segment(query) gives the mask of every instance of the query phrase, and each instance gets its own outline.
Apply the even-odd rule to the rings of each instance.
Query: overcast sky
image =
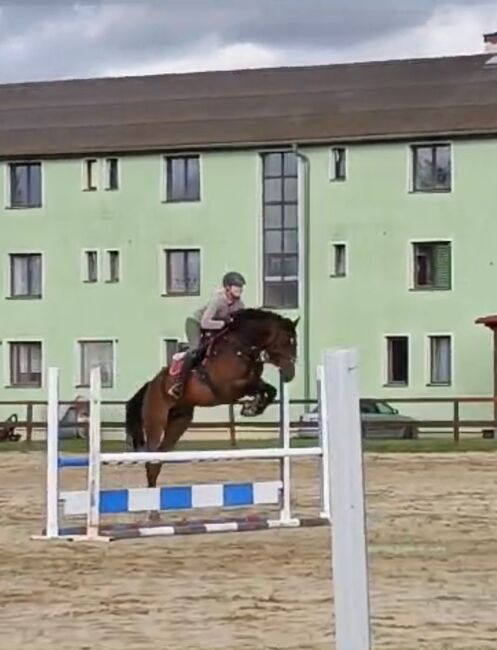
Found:
[[[497,31],[497,0],[120,0],[103,0],[97,2],[62,0],[0,0],[0,82],[83,77],[305,64],[474,53],[482,51],[482,32]]]

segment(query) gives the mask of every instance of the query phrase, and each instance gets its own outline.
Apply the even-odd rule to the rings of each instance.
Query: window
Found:
[[[105,162],[105,190],[117,190],[119,187],[119,162],[117,158],[107,158]]]
[[[88,159],[84,161],[84,184],[83,186],[86,191],[92,191],[97,190],[98,170],[98,161],[95,159]]]
[[[84,252],[84,258],[83,262],[84,266],[83,271],[83,278],[84,282],[91,283],[97,282],[98,278],[98,250],[88,250]]]
[[[15,298],[41,298],[42,294],[42,255],[38,253],[31,253],[27,254],[10,254],[10,297]]]
[[[167,200],[171,202],[178,201],[200,201],[200,168],[198,156],[190,156],[188,157],[170,157],[166,158],[167,179],[167,190],[166,194]]]
[[[10,207],[15,208],[30,208],[41,207],[42,198],[41,179],[41,163],[12,163],[9,165],[10,179]]]
[[[451,337],[447,335],[433,335],[429,337],[430,369],[430,385],[450,385],[452,380],[452,352]]]
[[[115,250],[106,250],[106,282],[112,283],[116,283],[120,281],[120,255],[119,251]]]
[[[176,354],[179,350],[179,344],[178,339],[174,338],[164,338],[163,341],[164,348],[163,353],[163,358],[167,366],[170,366],[172,362],[174,354]]]
[[[102,387],[112,388],[114,383],[114,342],[110,340],[102,340],[98,341],[79,341],[80,355],[80,371],[79,384],[82,386],[89,386],[91,369],[95,367],[100,367],[101,373]]]
[[[330,179],[336,181],[342,181],[346,180],[346,149],[343,147],[336,147],[331,149],[331,162]]]
[[[414,268],[413,288],[419,290],[427,289],[438,290],[451,290],[452,286],[451,255],[451,242],[420,242],[413,244]]]
[[[413,191],[418,192],[451,191],[451,149],[450,145],[444,144],[445,145],[412,146],[413,172]]]
[[[332,258],[331,275],[334,277],[345,277],[347,270],[347,259],[346,255],[347,251],[345,243],[333,243],[332,246]]]
[[[387,384],[392,385],[407,385],[409,377],[409,361],[408,340],[408,336],[389,336],[387,339]]]
[[[166,293],[169,295],[200,295],[200,251],[197,249],[186,249],[180,250],[165,250],[166,264]]]
[[[262,154],[263,172],[263,262],[264,306],[274,308],[298,308],[299,273],[298,228],[298,158],[294,152]]]
[[[10,385],[14,387],[40,387],[42,375],[42,346],[40,342],[10,342]]]

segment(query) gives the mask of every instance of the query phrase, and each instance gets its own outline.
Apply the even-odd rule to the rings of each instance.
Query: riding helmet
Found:
[[[223,280],[223,286],[226,288],[230,286],[234,286],[243,287],[246,283],[245,279],[241,273],[237,272],[229,272],[224,275]]]

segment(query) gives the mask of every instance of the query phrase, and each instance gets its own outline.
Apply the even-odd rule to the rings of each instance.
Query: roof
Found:
[[[0,85],[0,157],[65,155],[259,146],[362,140],[376,140],[497,134],[497,65],[484,64],[492,58],[492,54],[466,56],[287,68],[281,68],[27,83]]]

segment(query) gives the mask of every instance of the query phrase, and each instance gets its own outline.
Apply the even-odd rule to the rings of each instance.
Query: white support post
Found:
[[[46,517],[46,538],[57,538],[59,534],[58,507],[59,491],[59,470],[58,466],[59,448],[59,419],[58,415],[59,407],[59,372],[58,368],[51,367],[48,371],[48,397],[47,420],[47,436],[46,443],[47,463],[46,490],[47,488]]]
[[[101,432],[100,421],[101,371],[100,367],[91,368],[90,381],[90,411],[89,434],[88,497],[87,536],[90,539],[99,539],[99,510],[100,488],[101,460]]]
[[[320,516],[325,519],[331,520],[330,495],[329,452],[327,416],[328,412],[326,400],[325,388],[324,367],[320,364],[317,371],[317,385],[319,425],[319,445],[322,450],[322,456],[320,466],[321,510]]]
[[[290,415],[288,387],[280,376],[280,444],[285,454],[288,452],[290,448]],[[280,478],[282,482],[282,499],[280,515],[281,521],[288,522],[291,520],[291,472],[290,459],[289,455],[285,455],[280,460]]]
[[[326,350],[324,357],[324,371],[330,468],[329,484],[331,509],[333,517],[332,528],[332,556],[334,591],[336,650],[371,650],[368,566],[361,428],[359,406],[358,375],[358,357],[355,350],[335,350]]]

